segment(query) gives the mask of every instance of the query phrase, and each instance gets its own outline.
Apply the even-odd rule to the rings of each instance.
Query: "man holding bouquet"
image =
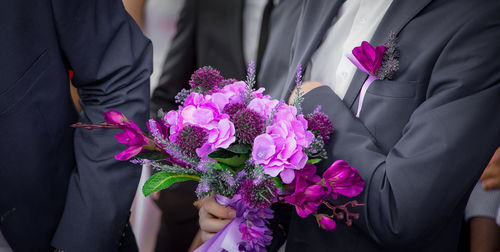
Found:
[[[320,1],[304,1],[292,46],[291,63],[286,84],[265,87],[276,98],[287,98],[292,94],[296,65],[307,66],[304,79],[312,81],[304,84],[304,112],[310,112],[320,105],[333,122],[335,129],[331,142],[327,147],[329,160],[319,164],[320,174],[333,160],[342,159],[358,170],[365,183],[365,190],[357,199],[366,205],[352,227],[339,224],[333,233],[318,229],[312,217],[304,219],[293,213],[287,233],[286,251],[324,251],[328,250],[349,251],[456,251],[463,213],[469,194],[500,142],[500,78],[498,57],[500,50],[500,2],[484,0],[479,3],[461,0],[388,1],[384,0]],[[200,211],[200,225],[207,238],[224,224],[223,218],[231,218],[231,212],[206,198]],[[274,251],[281,241],[275,240]]]

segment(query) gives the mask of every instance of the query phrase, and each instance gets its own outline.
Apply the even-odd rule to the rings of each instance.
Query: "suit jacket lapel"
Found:
[[[390,33],[394,32],[397,35],[411,19],[413,19],[423,8],[429,4],[432,0],[393,0],[393,2],[387,11],[370,42],[374,47],[385,43]],[[352,107],[360,92],[360,90],[368,75],[361,71],[357,70],[345,95],[344,100],[347,106]]]
[[[306,67],[308,62],[320,44],[338,11],[343,1],[339,0],[317,1],[319,0],[310,0],[303,3],[301,16],[300,15],[292,45],[292,50],[290,70],[288,74],[287,85],[281,92],[280,98],[284,99],[288,97],[293,89],[297,64],[302,65],[302,70]]]

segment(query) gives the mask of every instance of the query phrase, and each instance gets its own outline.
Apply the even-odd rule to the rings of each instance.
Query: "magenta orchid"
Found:
[[[315,184],[304,188],[301,188],[301,190],[295,190],[293,194],[289,195],[284,198],[286,202],[295,206],[298,215],[303,218],[307,217],[309,214],[317,212],[319,207],[327,195],[328,192],[326,188],[320,185]]]
[[[143,150],[145,146],[149,145],[148,139],[142,132],[139,128],[133,121],[129,120],[121,113],[115,110],[111,110],[104,114],[105,119],[109,124],[116,125],[125,131],[114,136],[120,143],[124,143],[128,148],[124,151],[114,156],[118,160],[128,160],[138,154]]]
[[[336,160],[323,174],[323,178],[322,182],[334,199],[336,199],[338,193],[347,197],[354,197],[360,194],[363,189],[364,182],[357,171],[343,160]]]
[[[336,225],[333,219],[322,214],[316,214],[320,205],[324,204],[333,211],[333,216],[342,216],[334,211],[338,209],[326,202],[327,195],[331,195],[335,200],[339,194],[349,197],[353,197],[359,195],[363,189],[364,183],[356,169],[350,166],[345,161],[339,160],[331,165],[323,174],[322,178],[316,175],[316,166],[308,163],[303,169],[295,171],[295,177],[293,181],[290,185],[294,187],[293,193],[284,197],[286,202],[295,206],[297,214],[301,217],[305,218],[310,214],[315,214],[319,225],[326,230],[333,230]],[[346,220],[351,222],[350,217],[356,217],[357,215],[348,211],[346,206],[337,208],[347,213],[344,214],[350,218]],[[362,205],[354,202],[349,204],[356,206]]]

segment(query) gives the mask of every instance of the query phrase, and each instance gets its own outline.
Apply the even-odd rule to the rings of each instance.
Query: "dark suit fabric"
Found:
[[[287,251],[456,251],[464,208],[471,190],[500,142],[500,60],[500,5],[499,1],[428,0],[422,1],[400,0],[392,3],[371,41],[374,46],[383,44],[391,32],[397,33],[400,56],[400,68],[391,80],[375,81],[367,91],[360,117],[355,116],[360,88],[367,76],[358,70],[343,101],[328,87],[320,87],[306,94],[303,106],[305,112],[311,112],[319,104],[334,123],[335,131],[328,149],[329,160],[320,164],[320,171],[336,160],[342,158],[358,170],[365,182],[364,192],[356,199],[367,205],[354,210],[361,213],[360,219],[355,221],[353,227],[346,227],[341,219],[337,221],[337,229],[331,232],[321,230],[312,216],[304,219],[293,214],[288,232]],[[306,65],[319,45],[339,7],[339,1],[304,1],[302,12],[292,46],[292,66],[299,64]],[[294,69],[290,69],[286,88],[277,88],[271,91],[276,97],[287,97],[293,87]],[[340,199],[337,204],[348,200]]]
[[[208,1],[198,0],[186,0],[179,17],[177,25],[177,32],[171,44],[163,67],[158,86],[153,93],[151,101],[151,110],[154,115],[160,107],[166,111],[177,108],[175,101],[175,95],[183,88],[189,88],[188,82],[192,73],[197,69],[204,66],[211,66],[219,70],[225,78],[243,79],[246,72],[243,54],[242,37],[242,13],[244,4],[242,0],[212,0]]]
[[[0,229],[14,251],[49,251],[51,246],[70,251],[137,251],[133,235],[128,225],[129,210],[140,176],[140,167],[115,160],[113,156],[125,148],[112,137],[120,131],[112,130],[97,130],[73,129],[69,126],[77,121],[98,123],[103,121],[103,114],[112,109],[120,111],[139,125],[144,125],[148,110],[149,76],[151,72],[151,45],[125,11],[120,0],[24,0],[20,1],[3,1],[0,10],[0,28],[2,35],[0,42],[0,152]],[[79,89],[80,101],[83,111],[78,115],[71,100],[69,88],[68,69],[74,70],[73,84]]]

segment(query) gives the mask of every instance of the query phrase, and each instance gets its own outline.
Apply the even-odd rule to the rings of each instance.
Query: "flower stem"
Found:
[[[118,129],[120,128],[119,126],[114,124],[110,124],[106,122],[103,122],[99,124],[90,124],[79,122],[78,123],[72,124],[71,127],[74,128],[84,128],[88,130],[104,128]]]
[[[332,210],[334,216],[338,219],[343,219],[345,216],[345,222],[347,226],[351,226],[352,224],[352,219],[358,219],[360,215],[358,214],[360,213],[354,213],[349,211],[348,206],[354,207],[365,206],[365,204],[358,203],[357,201],[350,201],[342,205],[336,206],[332,205],[326,201],[321,202],[330,209]],[[338,209],[341,212],[337,212]]]

